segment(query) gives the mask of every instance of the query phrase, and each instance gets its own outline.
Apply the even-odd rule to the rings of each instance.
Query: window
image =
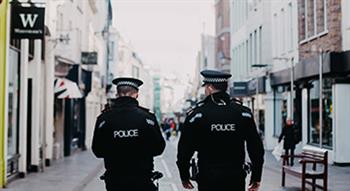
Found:
[[[249,65],[250,67],[253,63],[253,38],[252,34],[250,34],[249,39],[249,59],[248,63],[249,61]]]
[[[140,77],[139,68],[137,66],[133,66],[132,69],[132,76],[135,78],[139,78]]]
[[[326,9],[327,5],[326,6],[327,1],[325,0],[323,0],[323,3],[316,4],[318,5],[316,10],[317,12],[318,17],[317,18],[317,33],[321,33],[327,30],[326,26],[327,20],[326,21],[327,16],[326,18],[327,13]]]
[[[327,4],[328,0],[302,0],[301,3],[300,14],[302,15],[301,28],[300,27],[301,32],[300,37],[301,35],[301,40],[306,40],[314,38],[314,37],[323,33],[327,31]]]
[[[288,33],[289,39],[288,48],[291,52],[293,50],[294,46],[294,30],[293,13],[293,7],[292,3],[289,3],[288,6],[288,22],[287,22],[289,27],[289,31]]]
[[[287,100],[282,94],[285,90],[283,86],[280,86],[275,89],[274,90],[274,97],[279,97],[276,95],[278,95],[282,96],[282,100],[275,100],[274,103],[274,130],[273,134],[275,137],[279,137],[282,131],[282,127],[284,126],[287,116]]]
[[[315,9],[316,1],[314,0],[307,0],[307,4],[306,2],[307,8],[307,22],[308,20],[307,24],[306,22],[308,30],[307,31],[307,37],[311,37],[315,35],[316,31],[315,30],[315,23],[316,21],[315,16],[316,18]]]
[[[285,40],[287,35],[286,34],[286,14],[284,9],[281,9],[281,13],[280,18],[281,16],[280,20],[281,20],[279,27],[280,26],[282,31],[281,32],[281,42],[280,40],[281,46],[281,52],[284,53],[285,53],[286,40],[285,42]]]
[[[249,67],[249,54],[248,56],[249,50],[249,42],[250,41],[246,40],[245,45],[245,58],[246,56],[245,61],[245,74],[248,75]]]
[[[257,46],[258,48],[257,41],[258,43],[257,38],[257,30],[255,30],[254,33],[254,38],[253,42],[254,40],[253,53],[253,57],[254,57],[252,65],[253,64],[259,64],[257,58],[258,60],[257,53],[258,55],[258,50]]]
[[[278,49],[277,47],[280,41],[279,42],[278,35],[278,28],[277,17],[277,13],[275,13],[273,17],[273,31],[271,32],[276,33],[272,35],[276,38],[273,38],[273,43],[274,41],[273,48],[273,53],[274,57],[277,57],[278,55]]]
[[[8,115],[7,138],[7,153],[8,159],[13,159],[18,153],[18,132],[19,128],[18,121],[19,96],[18,94],[19,92],[19,53],[11,48],[9,50],[9,55],[8,74],[8,111],[7,115]],[[11,174],[14,169],[8,169],[10,174]]]
[[[259,34],[258,38],[259,40],[258,45],[259,43],[258,50],[258,64],[262,64],[262,26],[259,27],[258,36]]]
[[[63,27],[64,22],[63,13],[58,13],[57,29],[58,31],[62,31],[64,26]]]
[[[323,86],[322,103],[323,107],[322,114],[323,115],[322,119],[322,147],[327,148],[332,148],[333,135],[332,130],[333,130],[332,125],[332,79],[323,79]],[[311,84],[312,85],[309,91],[309,115],[310,117],[308,129],[308,142],[309,144],[318,146],[320,143],[320,135],[319,100],[319,81],[312,81]]]

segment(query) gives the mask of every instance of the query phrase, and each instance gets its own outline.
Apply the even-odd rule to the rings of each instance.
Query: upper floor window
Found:
[[[327,30],[327,4],[328,0],[302,0],[301,2],[300,15],[302,16],[300,29],[301,31],[300,38],[302,41],[305,40],[310,39],[321,34],[326,32]]]

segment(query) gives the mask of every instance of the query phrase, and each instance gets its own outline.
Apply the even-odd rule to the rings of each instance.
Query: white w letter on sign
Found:
[[[27,26],[29,22],[30,27],[33,28],[36,21],[38,17],[38,14],[19,14],[23,25],[24,27],[28,27]]]

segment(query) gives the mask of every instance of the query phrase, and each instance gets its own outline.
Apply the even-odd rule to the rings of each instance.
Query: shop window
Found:
[[[8,169],[7,175],[11,175],[17,172],[16,162],[18,159],[18,129],[19,129],[18,120],[19,90],[19,54],[15,49],[10,48],[9,54],[8,75],[8,111],[7,116],[8,114],[7,137],[7,155],[8,163],[11,164]]]
[[[282,131],[282,128],[285,124],[287,117],[287,113],[288,109],[287,105],[287,101],[286,99],[282,99],[280,104],[276,104],[280,101],[279,100],[275,100],[274,105],[274,127],[274,135],[275,137],[279,137]],[[277,95],[277,94],[281,94],[284,90],[285,91],[283,87],[277,87],[279,88],[274,91],[274,97],[278,96]]]
[[[322,112],[323,117],[322,128],[322,148],[332,148],[333,135],[332,118],[332,79],[325,79],[323,80],[322,103],[323,107]],[[308,143],[312,145],[319,146],[320,144],[320,135],[319,100],[319,81],[314,81],[310,83],[313,84],[312,85],[309,91],[309,116],[308,139]]]

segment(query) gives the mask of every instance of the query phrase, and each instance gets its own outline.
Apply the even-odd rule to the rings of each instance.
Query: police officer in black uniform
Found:
[[[204,77],[204,83],[206,98],[201,102],[191,111],[187,115],[178,145],[177,163],[184,188],[189,189],[195,188],[190,181],[190,175],[189,171],[190,165],[190,161],[195,151],[198,151],[198,175],[196,179],[200,191],[216,191],[218,190],[245,191],[245,183],[246,173],[243,168],[245,161],[245,144],[252,164],[251,169],[252,172],[250,184],[248,188],[249,191],[258,191],[260,184],[263,165],[264,150],[262,142],[258,134],[251,110],[243,106],[235,100],[231,100],[229,95],[226,92],[228,84],[228,79],[232,75],[212,70],[206,70],[201,72]]]
[[[148,109],[140,107],[136,99],[138,96],[138,88],[144,83],[140,80],[132,78],[118,78],[113,80],[113,84],[117,85],[117,98],[110,109],[106,110],[97,118],[92,145],[92,152],[99,158],[103,158],[106,170],[104,177],[107,191],[124,190],[139,190],[152,191],[156,189],[151,180],[152,173],[154,165],[153,157],[163,153],[165,146],[165,142],[163,138],[156,118],[154,114],[150,113]]]

